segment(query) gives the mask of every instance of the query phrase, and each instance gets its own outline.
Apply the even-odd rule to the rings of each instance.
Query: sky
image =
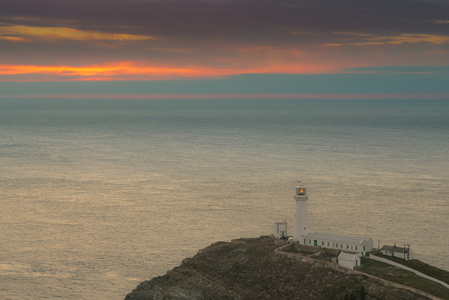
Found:
[[[396,98],[407,97],[449,99],[449,0],[201,0],[0,0],[0,97],[115,97],[145,98],[202,97],[206,98],[275,97]]]

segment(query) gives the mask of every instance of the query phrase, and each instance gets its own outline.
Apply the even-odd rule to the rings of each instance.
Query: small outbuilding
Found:
[[[283,221],[285,222],[279,222],[274,224],[274,236],[276,239],[280,239],[287,238],[287,221]]]
[[[403,246],[405,247],[398,247],[395,245],[393,246],[385,245],[380,249],[382,254],[385,255],[401,258],[407,260],[412,260],[414,259],[413,252],[410,248],[410,245],[407,244]]]
[[[356,267],[360,266],[361,264],[361,259],[359,254],[349,253],[341,252],[339,256],[338,257],[338,265],[352,270]]]

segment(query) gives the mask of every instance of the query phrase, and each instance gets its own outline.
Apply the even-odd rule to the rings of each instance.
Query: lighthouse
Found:
[[[293,241],[298,242],[301,244],[305,244],[305,238],[308,233],[307,222],[307,208],[306,206],[308,198],[305,187],[299,180],[294,198],[296,202],[295,218],[294,223],[294,232]]]

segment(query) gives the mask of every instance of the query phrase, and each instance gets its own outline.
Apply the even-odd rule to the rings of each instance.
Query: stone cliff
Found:
[[[230,242],[218,242],[200,251],[192,258],[185,259],[180,266],[176,267],[165,275],[143,282],[134,290],[126,296],[125,300],[162,299],[436,299],[425,293],[353,271],[344,269],[332,264],[319,261],[315,262],[311,259],[305,260],[293,254],[274,250],[280,247],[282,242],[271,237],[266,236],[258,238],[234,240]]]

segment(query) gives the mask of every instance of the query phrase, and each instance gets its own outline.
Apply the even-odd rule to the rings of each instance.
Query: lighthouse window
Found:
[[[327,242],[327,246],[329,247],[330,246],[330,242]]]
[[[349,249],[349,245],[347,243],[346,248],[347,249]]]
[[[323,247],[324,245],[324,241],[323,240],[321,244],[322,244]]]
[[[358,250],[358,246],[355,246],[355,250]]]
[[[336,245],[337,248],[339,246],[337,242]]]

